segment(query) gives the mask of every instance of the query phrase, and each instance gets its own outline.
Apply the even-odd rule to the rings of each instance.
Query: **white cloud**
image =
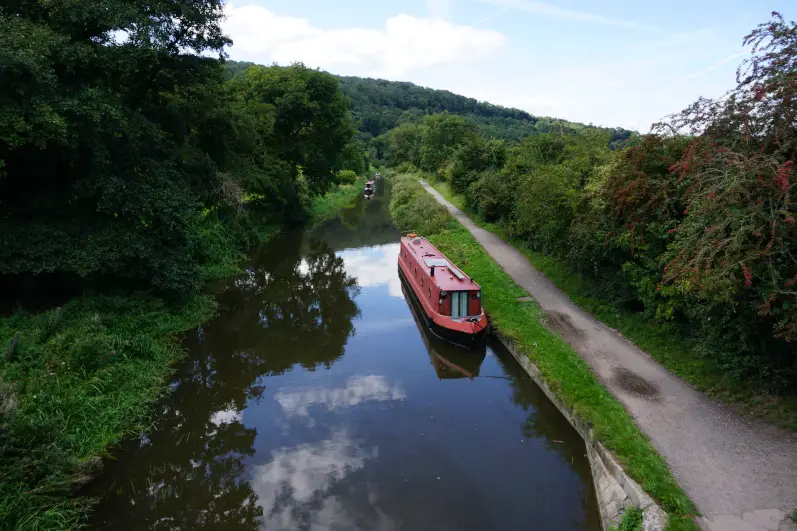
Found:
[[[399,244],[395,243],[363,249],[341,251],[339,255],[343,260],[348,273],[357,279],[358,285],[362,287],[379,286],[387,285],[390,296],[403,298],[400,279],[397,272],[398,264]]]
[[[321,405],[332,411],[361,404],[370,401],[385,401],[402,400],[407,397],[400,385],[391,385],[383,376],[377,375],[351,377],[347,382],[345,386],[340,388],[327,388],[321,387],[292,392],[277,392],[275,398],[287,415],[307,417],[309,408],[315,405]]]
[[[282,16],[255,5],[228,5],[225,30],[235,42],[229,52],[233,59],[254,61],[262,64],[302,62],[337,74],[387,78],[445,90],[497,104],[524,109],[538,116],[548,116],[605,126],[621,126],[646,132],[652,122],[679,111],[700,96],[718,97],[734,85],[734,74],[740,48],[735,41],[715,30],[701,29],[671,34],[644,22],[589,11],[568,9],[533,0],[480,0],[495,7],[496,11],[466,27],[446,20],[455,2],[450,0],[430,0],[425,5],[432,18],[403,14],[390,17],[377,27],[323,28],[303,18]],[[589,37],[589,47],[569,46],[554,49],[531,33],[513,35],[512,47],[504,34],[477,26],[507,18],[497,16],[507,13],[539,25],[559,21],[563,31],[609,33],[611,40]],[[354,256],[350,262],[363,270],[361,285],[381,281],[377,265]],[[400,284],[382,280],[390,285],[391,293],[400,297]]]
[[[605,126],[619,126],[646,132],[652,123],[681,110],[699,97],[719,97],[728,89],[734,86],[739,47],[712,44],[717,41],[716,33],[700,30],[686,34],[640,39],[625,57],[607,56],[587,59],[562,53],[552,56],[511,49],[469,70],[444,67],[421,73],[408,80],[422,85],[449,90],[456,93],[502,105],[526,110],[537,116],[548,116]],[[710,67],[710,74],[699,75]],[[687,80],[682,77],[697,72]]]
[[[423,18],[402,14],[388,18],[381,29],[362,28],[326,29],[313,26],[307,19],[278,15],[260,6],[250,5],[237,6],[230,4],[225,12],[227,17],[223,25],[224,32],[235,41],[229,52],[232,59],[252,61],[264,64],[287,64],[300,61],[311,67],[319,67],[336,73],[362,75],[397,79],[415,70],[446,64],[465,64],[472,60],[492,55],[505,47],[507,40],[505,36],[495,31],[454,24],[440,18]],[[453,3],[439,0],[430,4],[435,12],[444,12]]]

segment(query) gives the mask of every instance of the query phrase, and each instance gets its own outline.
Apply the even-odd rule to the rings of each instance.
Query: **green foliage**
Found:
[[[358,177],[357,173],[351,170],[339,170],[336,176],[336,182],[339,184],[353,184],[357,181]]]
[[[144,278],[163,289],[181,291],[197,287],[199,251],[190,229],[198,223],[198,205],[207,200],[217,181],[214,160],[204,149],[220,105],[217,95],[222,75],[217,60],[194,54],[220,51],[229,41],[220,34],[221,2],[207,1],[203,10],[178,1],[153,8],[116,2],[101,9],[68,9],[59,3],[24,3],[0,13],[0,90],[5,96],[0,104],[0,157],[4,166],[0,203],[4,204],[0,227],[0,244],[6,251],[0,265],[0,275],[62,271],[78,275],[119,273],[132,278]],[[114,44],[109,31],[122,27],[130,31],[130,45]],[[170,21],[158,26],[155,18]]]
[[[344,146],[340,154],[336,163],[336,167],[353,172],[358,175],[366,174],[370,165],[366,150],[362,142],[352,139]]]
[[[362,162],[356,162],[357,148],[351,144],[354,130],[348,110],[347,102],[339,90],[337,80],[331,75],[296,64],[290,67],[251,67],[229,81],[229,91],[245,112],[252,111],[259,116],[261,122],[268,122],[259,129],[268,133],[259,135],[264,149],[269,155],[287,163],[292,168],[301,167],[309,189],[313,193],[323,193],[334,183],[334,171],[340,168],[344,161],[358,167]]]
[[[366,180],[363,176],[360,177],[354,176],[354,181],[348,183],[342,183],[323,195],[315,198],[310,209],[310,221],[315,224],[335,216],[355,198],[361,191]]]
[[[571,250],[565,259],[531,250],[521,241],[512,238],[500,224],[487,223],[479,216],[475,221],[487,230],[494,232],[511,243],[524,254],[531,264],[568,295],[572,301],[611,328],[615,329],[670,370],[700,390],[718,399],[738,405],[745,415],[752,414],[788,429],[797,429],[797,400],[792,396],[777,396],[762,392],[761,384],[754,380],[742,380],[725,369],[712,356],[696,356],[706,338],[687,335],[681,323],[657,320],[635,306],[636,290],[617,276],[623,272],[607,265],[595,269],[589,264],[579,268],[569,257],[589,256],[587,251],[575,247],[578,242],[571,233]],[[453,195],[446,183],[437,182],[433,185],[446,199],[462,209],[466,208],[464,196]],[[592,234],[592,224],[579,223],[574,225],[575,230],[592,240],[597,239]],[[603,236],[599,235],[597,247],[603,252]]]
[[[475,123],[465,118],[445,113],[427,116],[424,118],[420,148],[419,166],[426,171],[435,172],[451,159],[453,154],[465,143],[477,135]]]
[[[195,326],[211,314],[212,301],[194,295],[204,282],[236,272],[241,250],[272,232],[275,226],[306,221],[315,198],[335,184],[337,169],[364,174],[368,164],[363,143],[356,141],[348,106],[335,77],[299,66],[255,68],[225,78],[222,49],[231,42],[221,32],[222,0],[179,0],[151,3],[91,0],[84,2],[5,2],[0,9],[0,263],[0,286],[14,286],[32,279],[44,286],[116,294],[71,300],[61,312],[0,318],[0,339],[4,344],[21,332],[12,356],[0,363],[0,525],[4,529],[73,529],[91,501],[70,495],[91,476],[98,453],[143,426],[147,406],[162,390],[169,363],[181,355],[171,334]]]
[[[797,139],[791,118],[797,106],[797,24],[787,24],[775,13],[772,23],[759,26],[745,41],[755,47],[731,98],[717,102],[702,100],[658,127],[659,134],[691,128],[695,136],[655,134],[632,138],[610,131],[586,128],[574,134],[552,132],[530,136],[508,150],[443,115],[425,118],[421,143],[421,169],[446,179],[452,192],[464,195],[467,207],[530,250],[547,253],[581,275],[593,286],[588,296],[601,299],[625,312],[641,312],[648,320],[693,341],[691,352],[695,365],[705,363],[719,373],[714,380],[734,379],[739,390],[757,385],[762,392],[792,396],[797,388],[797,358],[793,344],[797,337],[797,259],[793,251],[797,243],[794,194]]]
[[[424,116],[444,112],[468,118],[475,123],[479,133],[489,138],[502,139],[512,142],[517,142],[530,135],[547,132],[570,133],[586,130],[588,126],[557,119],[535,117],[525,111],[499,106],[458,95],[447,91],[420,87],[411,83],[353,77],[339,77],[341,89],[351,101],[352,112],[363,140],[368,141],[386,133],[403,123],[421,123]],[[632,137],[632,132],[620,128],[612,130],[612,142],[619,148]]]
[[[624,511],[620,520],[617,526],[612,527],[612,531],[642,531],[643,518],[643,514],[642,510],[636,507],[630,507]]]
[[[378,158],[386,160],[389,165],[410,164],[417,166],[421,164],[421,147],[424,128],[421,124],[405,122],[392,129],[377,139],[375,139],[374,145],[381,146],[379,151],[376,154]]]
[[[5,345],[18,331],[20,339],[11,360],[0,361],[0,468],[4,471],[0,486],[0,521],[3,529],[67,529],[77,527],[91,500],[72,496],[75,490],[89,479],[100,462],[96,457],[108,446],[145,428],[148,405],[160,394],[171,363],[183,354],[172,334],[194,327],[212,315],[216,304],[208,297],[193,297],[176,307],[147,296],[121,298],[96,296],[72,301],[60,308],[36,315],[18,313],[0,320],[0,340]]]
[[[419,183],[415,175],[401,175],[395,179],[391,193],[390,210],[391,215],[397,227],[403,232],[414,232],[421,235],[427,236],[438,232],[447,226],[451,218],[447,210],[430,196]]]
[[[5,96],[0,103],[0,158],[4,174],[0,186],[0,244],[6,251],[0,263],[0,276],[31,274],[67,273],[77,277],[98,276],[125,277],[178,295],[197,289],[203,277],[202,209],[215,208],[226,223],[239,208],[245,192],[258,199],[248,204],[249,208],[263,207],[276,218],[297,222],[306,216],[310,194],[324,191],[333,181],[332,170],[338,162],[363,167],[362,147],[351,143],[353,130],[345,101],[333,77],[301,67],[254,69],[224,86],[223,68],[209,53],[219,53],[230,42],[220,32],[222,1],[207,0],[197,3],[180,1],[151,7],[113,2],[100,8],[67,9],[58,3],[24,3],[0,14],[0,90]],[[112,31],[121,28],[129,33],[127,42],[115,43]]]
[[[468,207],[475,211],[484,219],[491,222],[508,219],[512,212],[517,184],[517,180],[513,175],[503,172],[489,171],[484,173],[468,187],[467,196]]]
[[[483,172],[490,171],[496,171],[502,168],[506,160],[507,152],[505,142],[501,140],[486,140],[479,136],[473,135],[461,146],[453,156],[449,171],[446,177],[453,190],[458,193],[464,193],[472,183],[476,181]]]

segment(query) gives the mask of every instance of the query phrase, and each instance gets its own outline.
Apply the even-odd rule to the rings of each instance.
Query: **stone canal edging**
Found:
[[[610,526],[617,523],[625,509],[631,507],[639,507],[643,512],[643,531],[663,531],[667,522],[667,515],[637,483],[627,475],[611,453],[592,435],[592,429],[569,408],[559,400],[558,396],[549,388],[540,371],[529,358],[517,349],[514,342],[497,331],[493,334],[504,345],[514,358],[581,436],[584,441],[593,477],[593,481],[599,508],[602,528],[608,531]]]

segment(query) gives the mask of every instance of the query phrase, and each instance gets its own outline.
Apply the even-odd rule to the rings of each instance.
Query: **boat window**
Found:
[[[451,293],[451,317],[468,317],[468,292],[464,291],[455,291]]]
[[[428,291],[428,295],[430,299],[431,297],[431,287],[429,287]]]
[[[424,278],[425,277],[421,276],[421,286],[425,285],[424,284]]]

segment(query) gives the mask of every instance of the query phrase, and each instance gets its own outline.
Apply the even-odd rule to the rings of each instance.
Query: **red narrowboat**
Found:
[[[398,261],[400,274],[412,294],[423,310],[423,316],[431,331],[440,338],[465,347],[480,346],[486,339],[490,325],[481,305],[481,287],[453,264],[425,238],[410,234],[401,238]]]
[[[486,350],[484,345],[477,349],[471,350],[465,350],[456,345],[442,340],[431,332],[424,315],[424,311],[414,294],[410,290],[406,282],[402,281],[402,292],[404,296],[428,353],[433,367],[439,380],[466,378],[472,380],[479,376],[480,367],[486,357]]]

